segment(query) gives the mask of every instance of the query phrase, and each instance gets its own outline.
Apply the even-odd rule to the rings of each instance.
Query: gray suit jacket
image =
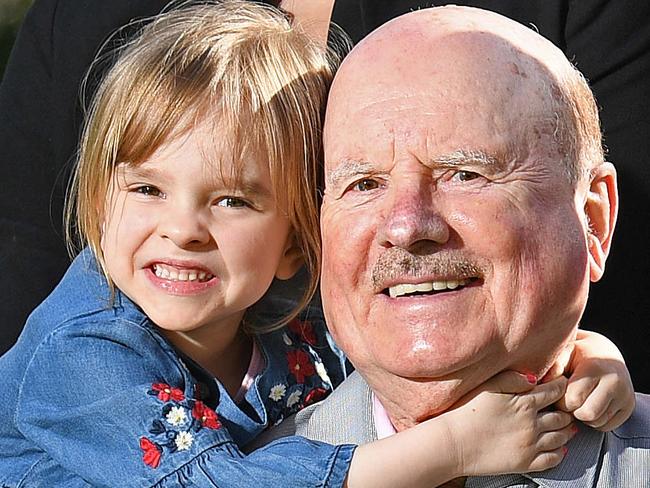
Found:
[[[621,428],[606,434],[580,425],[579,432],[569,445],[568,455],[559,466],[541,473],[467,478],[466,487],[471,488],[533,487],[556,488],[650,488],[650,395],[637,394],[637,407],[632,417]],[[334,444],[354,443],[359,444],[370,442],[377,439],[372,408],[372,394],[367,384],[356,371],[347,379],[325,400],[299,412],[260,437],[253,448],[263,445],[277,438],[295,434]]]

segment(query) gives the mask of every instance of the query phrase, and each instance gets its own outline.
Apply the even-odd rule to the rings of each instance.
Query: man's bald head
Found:
[[[342,106],[344,114],[356,97],[363,99],[363,92],[376,99],[377,84],[383,85],[385,98],[401,91],[405,80],[417,75],[425,78],[433,72],[444,73],[451,83],[436,87],[424,84],[425,89],[437,88],[444,97],[445,91],[453,90],[454,79],[466,80],[469,76],[478,84],[492,83],[498,87],[511,86],[511,91],[525,96],[520,84],[529,82],[542,104],[539,116],[548,118],[569,176],[574,181],[588,173],[589,169],[602,163],[604,158],[596,103],[584,77],[568,61],[562,51],[532,29],[492,12],[472,7],[446,6],[415,11],[397,18],[377,29],[356,46],[343,62],[332,87],[328,104],[328,118],[331,122]],[[326,124],[326,139],[337,138],[337,122]],[[497,96],[508,96],[507,92],[496,91]]]

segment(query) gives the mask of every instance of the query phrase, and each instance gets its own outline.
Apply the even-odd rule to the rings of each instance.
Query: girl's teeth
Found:
[[[160,265],[154,265],[154,273],[157,277],[174,281],[196,281],[197,279],[200,281],[205,281],[211,279],[214,275],[201,271],[177,271],[173,269],[165,268]]]

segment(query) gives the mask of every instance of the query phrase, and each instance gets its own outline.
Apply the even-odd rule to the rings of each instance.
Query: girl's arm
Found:
[[[579,330],[572,347],[568,348],[564,359],[560,359],[554,369],[559,373],[563,372],[570,377],[566,394],[558,404],[559,408],[572,414],[587,425],[602,431],[609,431],[618,427],[629,418],[635,406],[634,388],[622,355],[616,346],[604,336],[595,332]]]
[[[38,451],[35,462],[22,481],[29,486],[73,486],[72,479],[82,479],[93,486],[141,487],[145,486],[174,487],[191,485],[197,488],[259,486],[310,486],[339,487],[343,485],[355,447],[351,445],[334,446],[297,437],[280,439],[245,457],[230,433],[238,428],[236,412],[215,413],[217,399],[206,386],[201,386],[167,343],[147,326],[121,319],[94,321],[90,318],[62,326],[43,340],[31,356],[24,359],[28,365],[23,376],[14,380],[21,384],[15,412],[10,418],[27,441],[15,444],[17,456]]]
[[[564,395],[567,379],[561,378],[534,388],[523,375],[513,372],[504,372],[492,379],[479,390],[469,394],[462,406],[388,438],[358,447],[353,458],[347,482],[347,487],[390,487],[401,486],[429,488],[462,476],[538,471],[555,466],[562,460],[566,451],[563,447],[576,433],[569,415],[563,412],[542,411]]]

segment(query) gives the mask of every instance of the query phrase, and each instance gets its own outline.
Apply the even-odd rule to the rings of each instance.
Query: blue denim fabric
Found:
[[[109,288],[88,249],[77,257],[54,292],[32,313],[17,344],[0,359],[0,487],[106,486],[111,487],[175,486],[222,487],[279,486],[287,487],[342,486],[355,448],[351,445],[333,446],[296,437],[283,438],[246,456],[239,449],[269,426],[329,393],[346,375],[344,359],[331,343],[321,318],[298,321],[281,330],[255,337],[267,364],[249,391],[243,405],[236,405],[216,379],[170,345],[138,307],[117,289],[113,302]],[[288,358],[299,354],[311,364],[296,375]],[[265,319],[276,320],[270,311]]]

